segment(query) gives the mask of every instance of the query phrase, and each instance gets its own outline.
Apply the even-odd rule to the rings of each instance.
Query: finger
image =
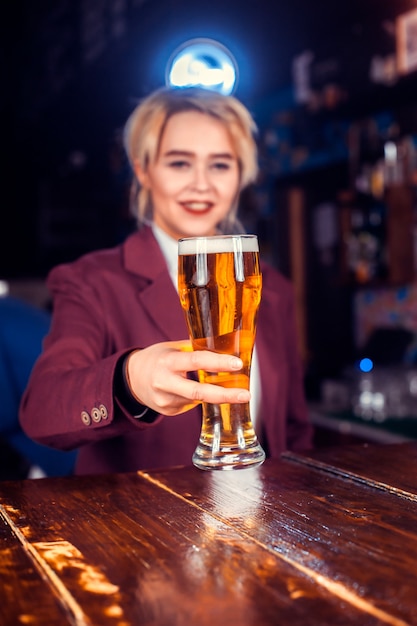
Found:
[[[240,404],[249,402],[250,398],[250,393],[247,389],[222,387],[218,385],[203,383],[191,382],[189,384],[188,397],[195,402],[206,402],[214,404],[230,403],[231,404]]]
[[[166,376],[164,383],[164,394],[170,394],[180,399],[183,404],[185,399],[194,405],[203,402],[218,404],[224,403],[239,404],[249,402],[250,398],[250,393],[247,388],[227,387],[209,383],[201,383],[184,378]]]

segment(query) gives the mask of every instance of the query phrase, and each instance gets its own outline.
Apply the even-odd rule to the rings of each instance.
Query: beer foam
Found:
[[[206,237],[184,238],[179,240],[178,251],[179,255],[201,254],[210,253],[210,254],[227,252],[231,253],[236,252],[258,252],[259,250],[257,235],[249,235],[235,236],[231,235],[229,236],[221,235],[219,236]]]

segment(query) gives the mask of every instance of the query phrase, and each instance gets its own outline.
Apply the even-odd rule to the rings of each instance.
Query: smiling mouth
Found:
[[[214,203],[208,202],[199,202],[195,201],[197,202],[185,202],[181,203],[181,206],[186,210],[192,212],[204,213],[208,211],[212,208],[213,204]]]

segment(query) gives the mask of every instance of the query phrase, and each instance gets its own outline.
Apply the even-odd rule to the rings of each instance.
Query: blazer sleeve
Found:
[[[97,286],[101,279],[97,274],[97,285],[82,263],[57,266],[49,275],[48,284],[53,300],[53,313],[50,331],[44,340],[43,349],[33,368],[20,405],[19,419],[23,429],[29,437],[42,444],[65,450],[72,449],[90,442],[123,435],[132,430],[152,427],[152,424],[136,420],[114,399],[113,384],[117,364],[122,356],[137,346],[114,347],[106,305]]]

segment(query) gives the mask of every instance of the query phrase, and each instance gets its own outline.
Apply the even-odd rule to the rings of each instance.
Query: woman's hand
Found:
[[[200,403],[205,402],[216,404],[225,403],[247,403],[251,396],[248,390],[240,388],[227,388],[212,384],[205,384],[187,378],[187,373],[201,369],[211,372],[228,371],[237,373],[243,366],[242,360],[234,356],[221,354],[208,351],[192,351],[190,341],[180,341],[159,343],[131,353],[127,360],[126,367],[127,378],[132,392],[140,403],[160,413],[167,415],[175,415],[190,409]]]

